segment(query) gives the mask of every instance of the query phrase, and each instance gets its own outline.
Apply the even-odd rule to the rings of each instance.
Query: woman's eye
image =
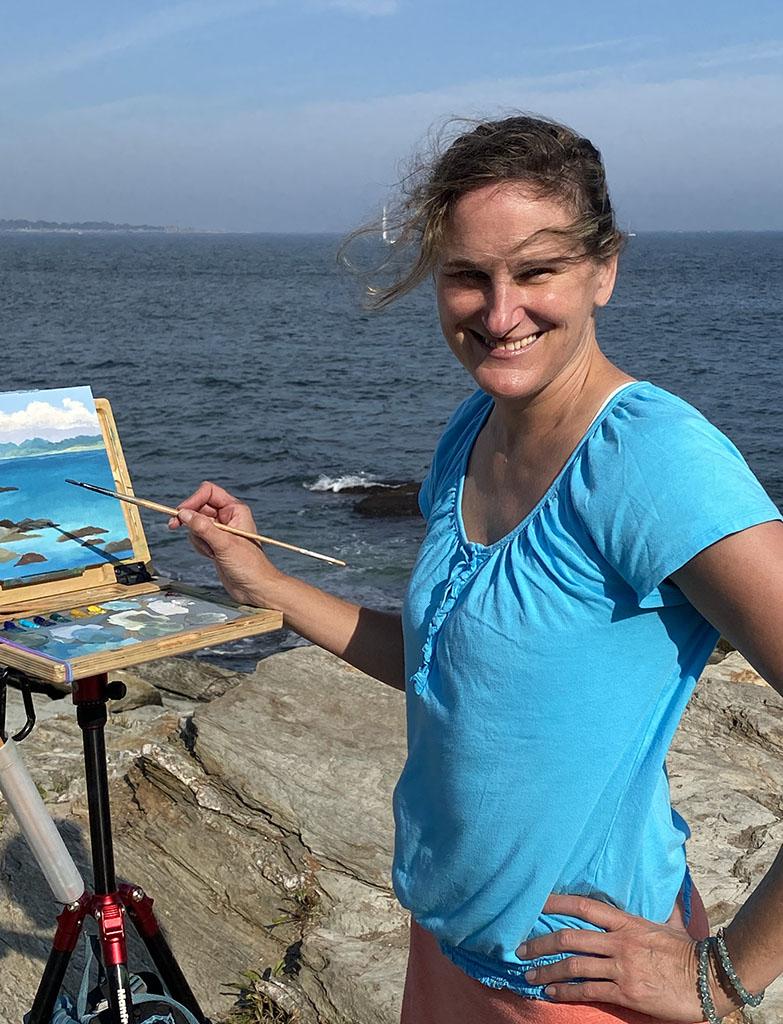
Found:
[[[549,276],[555,273],[555,269],[550,266],[537,266],[524,269],[518,276],[523,280],[538,280]]]

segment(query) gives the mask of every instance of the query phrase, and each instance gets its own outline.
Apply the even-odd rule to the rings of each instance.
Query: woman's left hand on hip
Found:
[[[697,984],[698,963],[697,942],[680,929],[632,915],[600,901],[581,896],[551,895],[543,909],[546,913],[575,917],[605,930],[564,929],[526,941],[517,950],[520,959],[528,960],[548,955],[573,954],[552,964],[527,972],[526,979],[531,983],[546,986],[546,994],[555,1001],[566,1003],[610,1003],[673,1021],[690,1022],[704,1019]],[[737,1006],[720,986],[711,967],[710,989],[718,1016],[726,1015]]]

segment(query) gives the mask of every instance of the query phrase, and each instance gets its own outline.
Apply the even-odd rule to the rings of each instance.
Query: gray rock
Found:
[[[673,802],[689,823],[693,834],[688,844],[688,856],[694,880],[701,894],[713,929],[728,923],[768,869],[783,843],[783,699],[770,687],[748,676],[749,667],[739,654],[727,656],[725,665],[709,666],[696,689],[674,738],[668,762]],[[745,1009],[746,1019],[754,1024],[778,1024],[783,1018],[783,979],[778,979],[768,990],[764,1002],[755,1010]]]
[[[110,712],[114,715],[151,705],[163,707],[163,699],[158,688],[134,672],[126,670],[109,673],[109,681],[120,680],[125,684],[126,690],[125,696],[118,700],[112,700],[108,706]]]
[[[195,714],[195,754],[209,774],[222,776],[247,806],[262,810],[284,828],[294,832],[320,862],[355,875],[379,886],[388,886],[393,843],[390,795],[404,761],[404,705],[400,694],[313,647],[301,647],[263,660],[249,680]]]
[[[702,676],[715,681],[741,683],[751,683],[761,686],[770,686],[760,674],[756,672],[745,658],[736,650],[730,652],[716,662],[709,664]]]
[[[229,671],[208,663],[180,656],[164,658],[135,666],[133,672],[144,681],[164,691],[194,700],[207,702],[223,694],[246,678],[248,674]]]

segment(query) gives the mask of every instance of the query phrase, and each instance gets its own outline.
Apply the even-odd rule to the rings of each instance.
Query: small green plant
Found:
[[[271,928],[288,923],[298,923],[303,930],[318,916],[321,901],[319,892],[312,881],[307,880],[302,884],[293,890],[284,899],[285,903],[291,904],[291,909],[286,913],[272,920],[267,927]]]
[[[264,978],[255,971],[249,970],[242,973],[241,977],[247,980],[231,986],[239,990],[235,1006],[225,1020],[225,1024],[296,1024],[298,1017],[297,1011],[287,1011],[278,1005],[262,988]]]

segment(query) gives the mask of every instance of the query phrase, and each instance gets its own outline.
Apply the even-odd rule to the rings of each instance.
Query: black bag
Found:
[[[66,994],[59,995],[49,1024],[112,1024],[113,1020],[106,991],[106,977],[100,960],[97,936],[85,935],[86,953],[85,964],[78,996],[76,1002]],[[130,975],[130,985],[132,996],[131,1024],[198,1024],[197,1020],[189,1010],[164,992],[164,987],[155,974],[144,973]],[[98,965],[98,983],[91,988],[92,967],[94,962]],[[29,1014],[23,1020],[27,1024]]]

